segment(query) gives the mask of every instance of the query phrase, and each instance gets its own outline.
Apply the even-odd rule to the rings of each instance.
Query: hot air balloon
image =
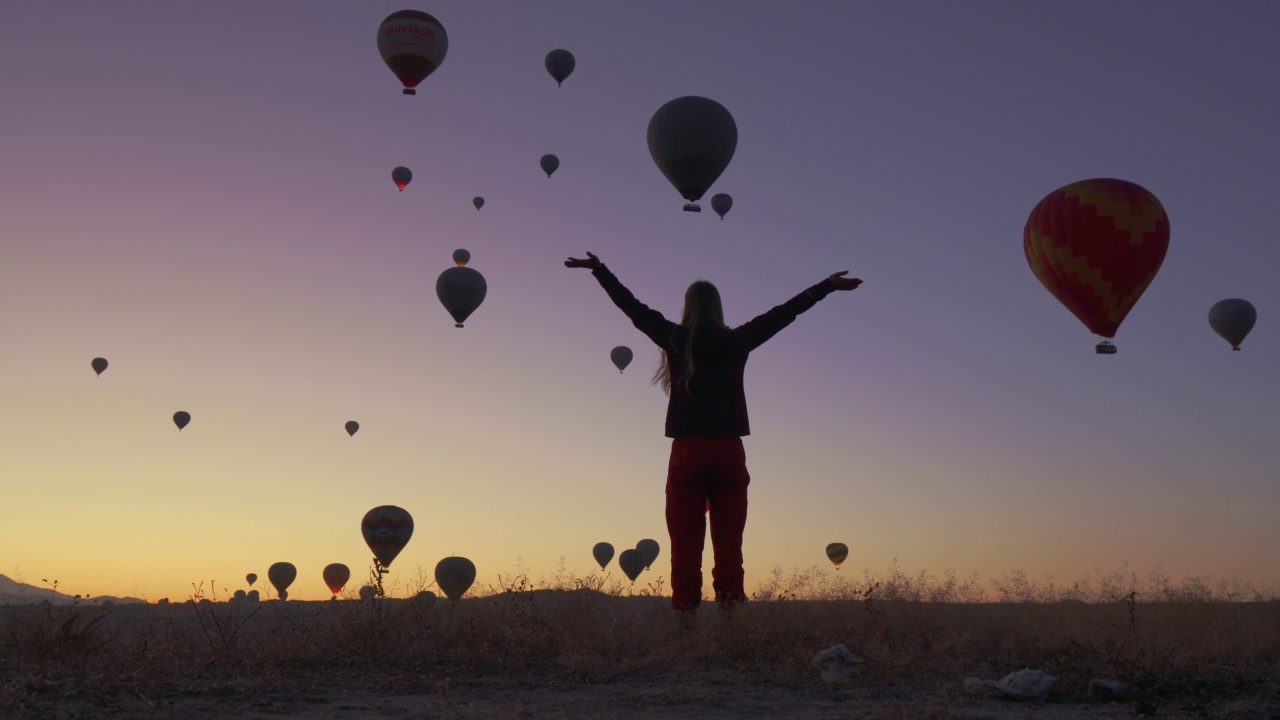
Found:
[[[452,258],[458,267],[464,267],[470,259],[470,253],[465,249],[456,249],[453,253]]]
[[[652,117],[647,129],[647,142],[652,157],[658,168],[687,202],[684,210],[700,212],[701,208],[696,203],[727,167],[736,150],[737,136],[736,123],[727,109],[714,100],[697,96],[684,96],[670,101],[662,106]]]
[[[617,346],[610,351],[610,358],[613,364],[618,368],[621,374],[633,359],[633,352],[629,347],[623,346]]]
[[[594,558],[603,570],[612,559],[615,551],[612,545],[606,542],[600,542],[593,546],[592,553]]]
[[[1105,338],[1112,338],[1122,322],[1158,272],[1167,251],[1170,233],[1169,220],[1159,200],[1143,187],[1129,181],[1102,178],[1071,183],[1049,194],[1034,207],[1024,229],[1024,252],[1031,269],[1046,288],[1092,332]],[[1114,353],[1114,344],[1110,352],[1099,345],[1097,350],[1101,355]]]
[[[1240,351],[1240,345],[1256,323],[1256,309],[1251,303],[1242,299],[1234,298],[1219,301],[1211,307],[1208,317],[1211,328],[1231,345],[1234,351]]]
[[[380,565],[386,568],[403,549],[412,536],[414,527],[412,518],[408,512],[396,506],[386,505],[373,508],[362,518],[361,529],[364,539]]]
[[[636,550],[641,556],[644,562],[643,563],[646,569],[650,568],[653,562],[658,556],[660,551],[658,543],[654,540],[650,539],[645,539],[638,542],[636,546]]]
[[[288,594],[287,589],[296,578],[297,572],[296,568],[293,564],[286,562],[277,562],[270,566],[268,572],[268,579],[277,591],[280,600],[287,600]]]
[[[724,193],[720,193],[713,196],[711,200],[711,207],[719,216],[722,221],[725,215],[729,212],[733,204],[732,196]]]
[[[345,423],[345,430],[348,432],[349,436],[353,436],[359,429],[359,423],[353,420]]]
[[[457,328],[462,328],[464,321],[482,304],[487,292],[487,286],[484,277],[476,270],[466,267],[452,267],[445,270],[437,279],[436,288],[438,299],[455,320]]]
[[[255,583],[257,579],[257,575],[254,573],[250,573],[246,575],[246,580],[247,584],[251,586]]]
[[[359,597],[362,602],[372,602],[377,594],[377,589],[370,585],[363,585],[358,592]]]
[[[422,610],[427,611],[435,604],[437,597],[435,593],[431,591],[424,590],[417,593],[415,600],[418,605]]]
[[[393,169],[392,174],[393,181],[400,191],[403,191],[406,186],[412,181],[412,173],[410,169],[406,167],[400,166]]]
[[[541,169],[550,177],[555,172],[559,165],[559,161],[558,157],[552,154],[546,154],[541,157],[540,162]]]
[[[448,599],[455,602],[460,599],[474,582],[476,575],[476,569],[473,563],[468,558],[454,556],[442,559],[435,568],[435,577],[437,584],[445,594]]]
[[[404,86],[403,94],[414,95],[416,86],[439,67],[447,53],[448,45],[447,33],[439,21],[427,13],[415,10],[403,10],[390,14],[378,28],[377,39],[378,49],[384,61]]]
[[[481,209],[485,202],[484,198],[479,196],[473,197],[473,204],[477,211]]]
[[[618,564],[624,573],[633,583],[645,567],[644,557],[635,549],[623,550],[618,559]]]
[[[180,431],[188,425],[191,419],[190,414],[184,411],[178,411],[173,416],[173,421]]]
[[[350,578],[350,570],[345,564],[337,563],[326,565],[322,572],[322,576],[325,583],[335,597],[342,589]]]
[[[104,358],[98,357],[91,360],[91,367],[99,377],[108,367],[108,361]]]
[[[576,64],[574,56],[567,50],[557,49],[548,53],[545,58],[544,63],[547,71],[557,82],[558,87],[573,71]]]
[[[841,564],[847,559],[848,553],[848,546],[842,543],[831,543],[826,548],[826,553],[828,558],[835,566],[838,571]]]

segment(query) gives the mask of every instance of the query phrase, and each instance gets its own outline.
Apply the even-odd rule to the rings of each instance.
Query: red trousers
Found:
[[[673,440],[666,487],[666,516],[671,544],[673,609],[692,610],[698,607],[702,598],[702,559],[706,530],[706,514],[710,517],[712,546],[714,555],[713,586],[717,602],[733,605],[745,602],[742,543],[747,513],[747,490],[750,478],[745,463],[745,453],[741,437],[680,437]]]

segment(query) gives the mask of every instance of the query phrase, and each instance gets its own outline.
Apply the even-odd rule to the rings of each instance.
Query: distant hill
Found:
[[[135,598],[122,598],[110,596],[102,596],[90,598],[79,598],[49,589],[17,582],[0,573],[0,605],[11,604],[35,604],[50,599],[54,605],[67,605],[75,603],[101,605],[109,602],[115,604],[130,604],[145,603],[145,601]]]

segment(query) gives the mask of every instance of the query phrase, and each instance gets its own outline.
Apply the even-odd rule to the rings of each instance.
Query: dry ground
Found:
[[[1211,601],[1115,602],[934,602],[886,598],[881,585],[864,586],[858,596],[800,600],[776,588],[764,589],[729,621],[705,605],[692,632],[680,628],[661,597],[627,597],[590,587],[535,588],[523,581],[457,603],[388,599],[378,603],[338,602],[191,603],[110,607],[0,606],[0,717],[7,718],[629,718],[633,717],[951,719],[1186,717],[1280,720],[1280,603]],[[1043,702],[966,696],[964,677],[998,678],[1028,666],[1058,676],[1058,683]],[[816,652],[841,642],[865,659],[846,681],[825,683],[810,660]],[[1098,676],[1130,683],[1129,693],[1106,701],[1089,697],[1086,684]]]

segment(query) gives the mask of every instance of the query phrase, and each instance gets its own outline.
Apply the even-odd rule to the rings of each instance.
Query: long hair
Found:
[[[698,280],[691,284],[686,291],[680,326],[685,330],[680,338],[681,347],[674,347],[675,338],[672,339],[674,351],[680,355],[682,362],[682,371],[677,379],[672,377],[672,365],[667,348],[663,348],[659,365],[652,378],[652,384],[661,384],[664,393],[669,395],[673,383],[682,384],[687,392],[696,368],[692,352],[696,328],[709,323],[719,327],[724,327],[724,319],[721,298],[717,288],[707,280]]]

